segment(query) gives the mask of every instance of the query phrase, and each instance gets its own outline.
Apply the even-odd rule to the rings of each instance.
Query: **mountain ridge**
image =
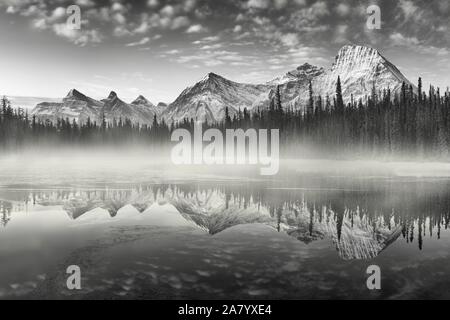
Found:
[[[367,46],[347,45],[340,49],[329,70],[306,63],[287,73],[263,84],[252,84],[235,82],[212,72],[207,73],[201,80],[183,90],[173,102],[167,105],[160,103],[156,106],[141,95],[131,103],[127,103],[119,99],[114,91],[110,93],[109,97],[100,101],[88,97],[73,88],[62,103],[41,103],[36,106],[32,114],[44,119],[64,116],[75,119],[80,122],[86,121],[87,117],[99,119],[104,113],[108,121],[120,118],[127,117],[134,123],[151,124],[155,116],[160,120],[170,123],[190,119],[201,121],[215,122],[223,120],[225,116],[225,109],[232,116],[245,108],[250,111],[259,108],[268,108],[276,92],[276,87],[280,88],[282,107],[303,110],[309,102],[309,85],[311,81],[314,96],[331,97],[335,95],[337,77],[341,79],[344,103],[364,99],[370,95],[374,85],[380,90],[389,88],[394,93],[399,91],[403,83],[415,87],[399,70],[376,49]]]

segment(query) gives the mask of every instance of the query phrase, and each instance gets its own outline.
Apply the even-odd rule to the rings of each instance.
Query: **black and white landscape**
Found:
[[[450,197],[450,3],[446,0],[357,1],[305,0],[146,0],[138,1],[106,0],[6,0],[0,2],[0,212],[0,299],[449,299],[449,295]],[[180,129],[196,138],[198,128],[224,136],[231,130],[279,130],[279,169],[274,176],[261,176],[258,165],[226,163],[179,165],[171,157],[175,143],[170,136]],[[381,288],[372,289],[366,284],[369,265],[381,268]],[[72,265],[81,271],[80,288],[69,287],[67,270]],[[379,27],[373,27],[377,7],[380,11]],[[76,20],[79,9],[79,28],[72,28]],[[212,138],[199,143],[204,148]],[[271,139],[270,151],[277,149]]]

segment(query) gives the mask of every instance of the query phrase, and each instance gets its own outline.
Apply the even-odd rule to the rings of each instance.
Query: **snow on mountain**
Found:
[[[233,82],[213,73],[209,73],[200,81],[193,86],[187,88],[181,94],[163,113],[163,118],[168,122],[174,121],[179,121],[185,118],[211,122],[222,120],[225,116],[225,110],[227,106],[231,116],[240,109],[246,108],[250,110],[259,105],[261,101],[266,100],[270,86],[266,85],[260,85],[244,84]]]
[[[156,105],[156,106],[142,95],[141,94],[138,98],[131,103],[133,105],[140,106],[144,106],[153,111],[156,115],[159,118],[163,112],[167,107],[167,104],[161,102]]]
[[[143,104],[130,104],[126,103],[119,98],[115,92],[111,92],[107,99],[101,100],[104,104],[102,110],[105,114],[105,118],[109,121],[116,119],[117,121],[120,119],[129,119],[133,123],[147,124],[150,125],[153,123],[153,119],[156,114],[154,110],[154,105],[148,102],[148,100],[141,96],[144,99],[139,99],[140,97],[137,98],[138,102],[146,102]]]
[[[100,121],[100,115],[103,103],[94,99],[88,97],[75,89],[72,89],[62,101],[61,103],[44,102],[37,105],[32,111],[32,115],[43,121],[49,120],[54,122],[61,118],[66,119],[67,117],[70,121],[75,120],[79,122],[86,122],[89,117],[93,121]]]
[[[236,83],[212,73],[208,74],[204,79],[193,86],[188,88],[171,104],[163,115],[168,120],[181,120],[185,118],[193,118],[199,120],[217,121],[223,119],[225,107],[229,108],[231,114],[245,107],[250,110],[256,107],[267,108],[275,93],[276,87],[280,85],[280,90],[283,108],[301,109],[307,105],[309,98],[309,82],[312,82],[314,96],[328,97],[332,100],[335,95],[337,79],[340,75],[342,87],[344,102],[349,103],[352,98],[356,101],[370,96],[374,85],[378,90],[389,89],[394,93],[399,91],[404,81],[407,85],[411,84],[401,72],[375,49],[363,46],[347,46],[343,47],[339,52],[331,68],[327,70],[306,63],[296,69],[265,84],[255,85]]]
[[[378,90],[389,89],[393,92],[398,92],[401,88],[403,81],[408,85],[412,85],[406,77],[390,62],[375,49],[363,46],[352,46],[348,45],[343,47],[339,52],[330,70],[314,79],[313,84],[313,90],[316,90],[317,94],[333,96],[336,89],[337,78],[340,76],[344,100],[349,102],[352,94],[355,100],[363,99],[371,94],[372,89],[374,84]]]
[[[290,108],[299,109],[303,108],[308,104],[309,98],[309,82],[312,81],[313,93],[315,97],[320,96],[325,99],[328,95],[331,101],[335,96],[337,80],[339,76],[341,80],[343,98],[345,103],[350,103],[353,96],[354,101],[362,100],[371,95],[373,86],[378,90],[389,89],[394,93],[399,92],[404,81],[408,86],[412,85],[406,77],[390,62],[375,49],[364,46],[356,46],[349,45],[343,47],[338,53],[333,64],[329,70],[325,70],[308,64],[305,64],[281,77],[272,80],[269,84],[280,85],[280,91],[282,99],[282,104],[284,108]],[[273,97],[275,91],[273,88],[269,98]]]
[[[324,69],[305,63],[294,70],[269,82],[267,83],[270,85],[283,85],[290,82],[302,82],[307,83],[311,80],[323,74],[325,71]]]
[[[109,122],[114,118],[129,118],[134,122],[151,124],[155,115],[169,123],[176,121],[181,121],[185,118],[211,122],[220,121],[224,119],[227,106],[232,117],[238,110],[261,108],[267,108],[276,91],[276,86],[280,87],[283,108],[303,109],[307,104],[309,99],[309,83],[312,83],[314,96],[329,97],[331,101],[335,95],[337,79],[341,78],[343,97],[346,103],[351,101],[352,97],[356,101],[370,96],[374,85],[378,90],[389,89],[394,93],[399,91],[404,81],[408,85],[412,85],[398,69],[375,49],[364,46],[346,45],[339,51],[330,69],[326,70],[306,63],[294,70],[269,82],[262,84],[246,84],[234,82],[213,73],[208,73],[203,79],[192,86],[185,89],[174,102],[167,106],[161,103],[155,106],[144,97],[140,96],[130,104],[125,103],[114,94],[106,99],[99,101],[89,98],[74,90],[61,103],[53,102],[39,103],[33,112],[37,117],[47,119],[66,118],[86,121],[87,117],[93,119],[100,120],[103,111]]]
[[[152,125],[154,116],[158,115],[157,108],[145,98],[141,96],[130,104],[123,101],[119,98],[115,92],[111,92],[107,98],[100,101],[88,97],[75,89],[72,89],[64,99],[60,103],[50,102],[39,103],[33,110],[31,114],[44,121],[49,120],[54,122],[58,119],[67,118],[71,121],[75,120],[80,123],[85,123],[88,118],[93,122],[101,123],[104,114],[106,121],[111,122],[115,119],[117,122],[121,117],[123,121],[125,118],[129,119],[134,123],[147,124]]]
[[[265,102],[265,106],[268,106],[275,93],[276,86],[280,86],[280,93],[282,106],[285,108],[291,108],[298,109],[304,107],[308,101],[309,97],[309,83],[320,77],[325,73],[324,69],[305,63],[294,70],[289,72],[285,75],[277,78],[268,83],[273,85],[273,86],[268,96],[270,98]]]

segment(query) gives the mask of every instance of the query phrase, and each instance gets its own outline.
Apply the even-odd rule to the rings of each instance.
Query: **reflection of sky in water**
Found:
[[[114,183],[100,174],[84,179],[81,174],[70,180],[70,174],[52,180],[48,173],[46,183],[32,184],[33,178],[21,179],[20,173],[9,173],[9,180],[3,178],[0,189],[0,213],[3,226],[0,230],[0,298],[28,297],[83,298],[376,298],[446,297],[450,273],[445,267],[449,261],[448,247],[450,235],[447,231],[449,219],[448,181],[444,179],[359,177],[349,178],[312,175],[291,175],[271,180],[231,178],[223,179],[175,179],[164,182],[148,173],[139,176],[139,183],[125,183],[135,178],[125,175]],[[65,268],[71,264],[81,265],[83,290],[73,293],[65,289]],[[382,268],[382,291],[369,293],[365,285],[367,265],[376,264]]]

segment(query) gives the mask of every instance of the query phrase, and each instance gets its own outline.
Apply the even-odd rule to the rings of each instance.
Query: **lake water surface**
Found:
[[[323,299],[327,298],[360,299],[450,298],[450,234],[448,227],[450,220],[450,179],[444,174],[406,174],[397,170],[373,169],[371,165],[355,165],[333,166],[331,162],[310,163],[290,161],[276,177],[263,177],[226,168],[207,173],[200,170],[176,169],[144,162],[105,162],[91,165],[78,159],[48,159],[39,163],[18,161],[9,158],[0,161],[0,299],[177,299]],[[377,264],[381,269],[381,290],[369,291],[366,285],[366,268]],[[77,264],[81,269],[82,290],[68,291],[66,268]]]

